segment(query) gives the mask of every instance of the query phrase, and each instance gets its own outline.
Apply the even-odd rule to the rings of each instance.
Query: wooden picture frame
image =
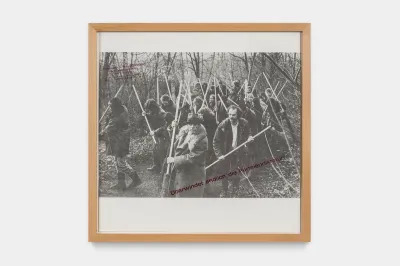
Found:
[[[88,25],[89,43],[89,100],[88,104],[89,110],[89,183],[88,240],[92,242],[217,242],[265,242],[269,241],[302,242],[309,242],[311,238],[311,186],[310,181],[311,159],[310,105],[311,68],[310,57],[310,23],[224,23],[220,24],[214,23],[176,23],[92,23]],[[198,233],[183,234],[131,233],[102,233],[98,231],[98,172],[97,168],[98,148],[98,102],[97,98],[98,76],[97,72],[98,42],[97,34],[103,32],[299,32],[301,36],[301,90],[301,146],[300,219],[300,234],[288,234],[238,233],[230,234],[224,233],[214,233],[210,234]]]

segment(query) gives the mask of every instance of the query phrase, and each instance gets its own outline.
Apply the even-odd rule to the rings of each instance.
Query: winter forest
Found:
[[[142,108],[149,99],[154,99],[157,104],[161,106],[161,97],[166,94],[175,105],[181,90],[181,100],[176,109],[181,109],[181,102],[192,106],[196,97],[203,99],[203,105],[209,107],[210,96],[214,95],[216,104],[221,103],[225,109],[232,104],[242,106],[229,96],[238,84],[240,89],[234,93],[242,94],[251,93],[255,98],[259,98],[260,108],[248,107],[261,120],[267,111],[270,97],[280,104],[284,116],[279,116],[279,124],[283,128],[279,135],[279,141],[275,141],[276,150],[284,146],[285,153],[284,159],[242,174],[239,190],[237,197],[288,198],[298,198],[300,189],[301,119],[301,57],[299,53],[278,53],[252,52],[234,53],[168,52],[148,53],[126,52],[104,52],[99,54],[98,85],[99,132],[107,126],[107,117],[110,112],[109,101],[116,96],[128,110],[130,138],[127,160],[138,174],[142,181],[141,185],[132,189],[117,190],[112,188],[117,181],[117,164],[115,158],[106,153],[106,143],[99,141],[99,195],[106,197],[160,197],[161,185],[165,169],[161,168],[160,172],[148,171],[153,162],[154,143],[142,115]],[[267,135],[262,135],[256,139],[252,149],[259,151],[264,159],[263,150],[269,151],[269,159],[273,153],[274,139],[268,143]],[[218,197],[221,190],[221,182],[215,182],[206,187],[205,197]],[[266,89],[272,90],[272,96],[264,96]],[[207,178],[215,176],[215,172],[207,172]],[[131,181],[126,177],[127,188]],[[221,122],[216,117],[217,125]],[[257,163],[256,158],[251,163]]]

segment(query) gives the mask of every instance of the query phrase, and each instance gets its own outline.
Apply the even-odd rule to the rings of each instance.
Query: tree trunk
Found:
[[[103,67],[101,72],[100,85],[100,99],[104,100],[104,103],[108,103],[108,102],[110,99],[110,92],[107,85],[109,72],[110,68],[111,58],[112,53],[106,52],[105,54]]]

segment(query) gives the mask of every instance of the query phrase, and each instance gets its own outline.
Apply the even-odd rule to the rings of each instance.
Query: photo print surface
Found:
[[[123,52],[119,51],[113,52],[100,52],[98,63],[98,125],[99,129],[98,144],[98,180],[100,197],[141,198],[300,198],[301,132],[301,55],[297,52],[186,52]]]

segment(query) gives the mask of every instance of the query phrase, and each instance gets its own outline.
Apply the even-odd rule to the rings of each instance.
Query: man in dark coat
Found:
[[[113,98],[110,102],[111,112],[107,119],[107,124],[103,131],[100,134],[100,139],[105,139],[107,145],[106,154],[115,156],[117,167],[118,183],[112,187],[121,190],[126,190],[125,175],[127,175],[133,180],[129,187],[137,187],[141,182],[136,172],[126,161],[126,157],[129,153],[130,136],[128,110],[121,102],[119,98]]]
[[[240,82],[237,80],[233,82],[234,86],[233,87],[229,92],[228,98],[226,102],[227,105],[238,104],[239,102],[240,101],[244,99],[244,94],[243,90],[241,90]]]
[[[190,112],[190,107],[189,103],[185,102],[184,102],[182,107],[181,107],[179,111],[180,111],[180,116],[178,122],[178,128],[180,128],[188,123],[187,122],[188,115]]]
[[[258,128],[257,119],[256,115],[254,111],[250,109],[251,105],[251,100],[252,99],[248,98],[240,102],[240,107],[242,111],[242,113],[241,117],[249,122],[248,123],[248,124],[250,128],[252,135],[254,135],[258,133]],[[249,147],[248,152],[249,150],[249,156],[246,161],[245,159],[246,164],[251,165],[255,162],[256,158],[257,140],[255,142],[249,143]]]
[[[221,175],[226,175],[236,170],[237,174],[222,179],[222,191],[220,197],[228,197],[228,180],[232,180],[233,186],[232,196],[235,197],[237,196],[241,174],[237,172],[237,168],[243,166],[243,160],[245,159],[249,149],[245,147],[240,148],[235,152],[227,157],[224,156],[226,154],[248,140],[252,140],[250,127],[247,121],[239,116],[242,114],[240,108],[235,105],[231,105],[228,109],[228,118],[221,122],[217,128],[213,140],[213,146],[215,154],[221,162],[218,163]]]
[[[217,123],[218,124],[227,118],[227,113],[224,107],[220,101],[217,101],[217,105],[216,106],[216,101],[215,94],[212,95],[210,95],[209,102],[209,107],[216,115],[217,121],[216,119]]]
[[[273,158],[277,158],[282,156],[286,156],[288,152],[288,148],[285,139],[281,120],[284,110],[282,106],[279,101],[273,98],[273,94],[271,88],[266,88],[266,94],[261,96],[263,100],[267,106],[263,113],[262,122],[262,126],[263,128],[271,126],[271,130],[268,130],[265,134],[265,139],[267,146],[266,152],[266,156]]]
[[[258,132],[262,130],[261,123],[262,119],[263,111],[262,107],[260,103],[260,98],[256,97],[255,96],[252,100],[252,110],[255,112],[256,116],[258,131]]]
[[[259,132],[263,129],[262,124],[263,109],[260,103],[260,98],[256,97],[255,96],[252,100],[252,109],[255,113],[256,117],[257,128],[257,132]],[[255,140],[255,144],[256,148],[255,147],[256,157],[256,161],[262,161],[265,157],[265,150],[267,150],[266,142],[264,137],[260,136]]]
[[[282,105],[278,100],[273,97],[273,93],[271,88],[267,88],[264,95],[263,93],[261,96],[262,100],[264,101],[267,106],[265,110],[264,111],[262,120],[264,125],[268,123],[267,122],[266,120],[270,120],[269,124],[276,130],[280,132],[282,132],[281,122],[282,114],[284,113],[284,109]]]
[[[251,129],[252,134],[254,134],[258,133],[257,119],[254,111],[250,109],[251,105],[251,104],[248,100],[244,100],[239,102],[239,106],[242,112],[242,113],[241,117],[247,120]]]
[[[160,187],[162,186],[163,176],[165,174],[167,167],[166,159],[168,156],[170,148],[170,140],[172,137],[173,132],[173,128],[175,125],[174,121],[174,117],[171,113],[167,112],[165,115],[165,122],[166,122],[164,126],[155,131],[155,136],[158,138],[162,138],[166,140],[167,140],[168,146],[165,156],[162,157],[160,154],[160,156],[163,161],[162,160],[161,172],[160,170],[161,175],[158,183]]]
[[[166,112],[168,112],[174,115],[175,115],[176,108],[174,103],[173,102],[167,94],[165,94],[160,98],[161,102],[161,108]]]
[[[167,113],[159,107],[154,99],[148,99],[144,105],[145,113],[147,117],[151,128],[150,135],[155,137],[156,142],[153,148],[153,165],[147,170],[154,171],[160,173],[162,164],[167,155],[168,148],[170,139],[169,140],[169,135],[166,129],[167,124],[165,118]]]
[[[283,122],[286,121],[287,128],[288,128],[293,140],[296,142],[300,141],[295,133],[289,118],[286,111],[286,106],[282,103],[276,98],[275,98],[271,88],[267,88],[265,94],[263,94],[265,103],[267,104],[267,108],[271,117],[275,117],[272,113],[272,108],[270,108],[271,104],[272,104],[274,110],[277,115],[278,119],[278,120],[281,124],[281,126],[283,126]],[[280,128],[280,125],[276,125],[277,121],[273,119],[273,123],[276,130],[283,132],[284,128]],[[270,99],[271,103],[269,101]]]
[[[217,126],[214,113],[210,108],[205,105],[202,105],[203,99],[199,97],[196,97],[193,102],[195,109],[202,120],[201,124],[202,123],[206,130],[209,143],[209,149],[213,150],[212,149],[212,142],[215,131]],[[209,163],[210,162],[208,158],[207,163]],[[212,150],[211,153],[213,154]]]
[[[206,177],[205,163],[208,144],[207,133],[205,128],[201,123],[201,118],[193,112],[188,113],[188,123],[181,128],[175,142],[175,156],[167,158],[167,163],[174,163],[174,167],[176,172],[175,179],[175,189],[171,193],[172,196],[181,197],[203,197]]]

